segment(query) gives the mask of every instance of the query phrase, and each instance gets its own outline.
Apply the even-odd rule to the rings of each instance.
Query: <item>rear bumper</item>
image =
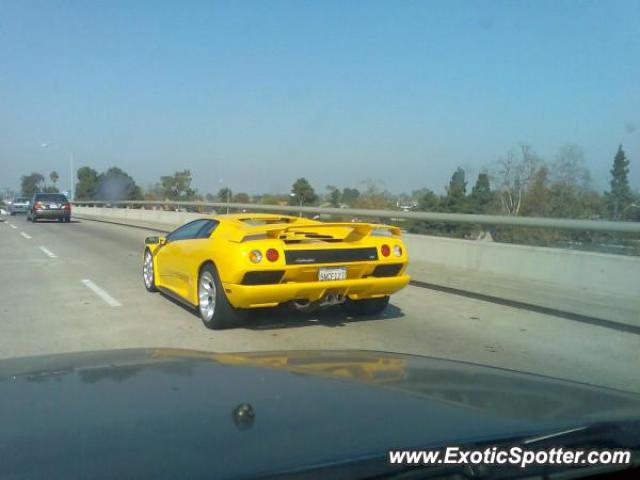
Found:
[[[32,213],[32,217],[34,215],[38,218],[45,218],[43,219],[52,218],[64,218],[72,216],[70,210],[58,209],[53,210],[51,209],[43,209],[41,210],[36,210]]]
[[[12,206],[14,205],[8,207],[10,208],[8,209],[10,213],[25,213],[28,211],[28,207],[26,206]]]
[[[267,285],[251,285],[223,284],[227,296],[231,304],[237,308],[271,307],[291,300],[304,299],[311,301],[319,300],[328,294],[339,294],[348,296],[353,299],[379,297],[389,295],[408,285],[410,279],[409,275],[400,275],[393,277],[371,277],[336,281],[314,282],[295,282]]]

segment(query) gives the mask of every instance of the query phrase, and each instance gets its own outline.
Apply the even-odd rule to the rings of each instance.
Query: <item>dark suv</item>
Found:
[[[59,221],[70,222],[71,212],[71,206],[65,195],[57,193],[37,193],[33,196],[27,216],[28,221],[35,222],[40,219],[56,219]]]

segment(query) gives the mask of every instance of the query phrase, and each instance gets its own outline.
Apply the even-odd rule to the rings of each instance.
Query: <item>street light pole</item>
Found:
[[[223,188],[227,189],[226,190],[226,202],[227,206],[226,209],[226,213],[229,214],[230,212],[230,206],[229,208],[230,200],[230,196],[231,192],[228,186]],[[218,181],[221,187],[223,184],[224,180],[223,178],[219,178]]]
[[[74,155],[72,151],[70,154],[70,182],[69,193],[70,199],[68,200],[74,200],[74,176],[75,178],[74,171]]]
[[[288,195],[290,195],[290,197],[295,198],[297,197],[299,200],[299,205],[302,209],[303,203],[303,198],[301,195],[294,193],[296,192],[292,192]],[[302,210],[300,209],[299,214],[300,219],[302,216]]]

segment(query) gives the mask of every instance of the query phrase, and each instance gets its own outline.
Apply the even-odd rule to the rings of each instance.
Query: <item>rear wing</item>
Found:
[[[350,242],[358,241],[368,236],[374,235],[401,236],[400,228],[393,226],[381,224],[342,222],[327,223],[323,222],[305,223],[295,223],[287,225],[264,225],[237,230],[232,235],[230,241],[241,242],[268,238],[284,240],[326,240]]]

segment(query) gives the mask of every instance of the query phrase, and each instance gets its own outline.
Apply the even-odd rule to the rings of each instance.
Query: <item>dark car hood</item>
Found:
[[[427,447],[511,438],[594,421],[640,417],[640,395],[478,365],[414,356],[362,351],[310,351],[222,354],[166,349],[136,349],[46,356],[0,361],[0,476],[97,478],[117,476],[167,478],[223,478],[280,472],[383,454],[391,447]],[[251,414],[237,415],[239,405]]]

